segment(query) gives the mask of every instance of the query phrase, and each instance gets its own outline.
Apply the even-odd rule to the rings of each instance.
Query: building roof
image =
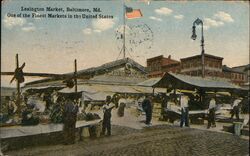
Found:
[[[155,57],[149,58],[148,57],[147,62],[150,61],[156,60],[160,59],[161,61],[161,65],[164,66],[171,64],[175,64],[180,63],[180,62],[171,58],[171,56],[170,54],[167,58],[162,55],[160,55]]]
[[[162,55],[160,55],[155,57],[149,58],[146,60],[149,61],[161,59],[165,57]]]
[[[231,68],[225,65],[223,65],[222,68],[223,72],[228,72],[239,73],[244,74],[244,72],[240,70],[234,69],[236,68]]]
[[[233,70],[241,72],[246,72],[244,71],[250,70],[250,64],[248,64],[246,65],[238,66],[232,67]]]
[[[89,69],[79,70],[77,73],[77,75],[99,75],[107,72],[116,68],[118,68],[125,65],[125,64],[130,63],[132,66],[132,68],[136,68],[137,69],[143,73],[147,74],[146,68],[141,65],[133,60],[129,58],[123,58],[125,59],[121,59],[107,63],[104,64],[100,66],[96,67],[88,68]],[[66,75],[72,75],[74,74],[72,71],[71,73],[67,73]]]
[[[216,56],[208,54],[205,53],[204,56],[207,57],[216,59],[223,60],[223,58],[221,57]],[[197,58],[201,57],[201,54],[197,55],[196,55],[189,57],[179,59],[182,61],[182,60],[186,60],[190,59]]]
[[[176,74],[169,72],[170,73],[166,73],[158,82],[153,85],[153,87],[160,87],[169,88],[174,87],[177,89],[195,90],[196,89],[200,90],[213,91],[227,91],[238,90],[242,90],[242,88],[227,81],[226,80],[218,79],[217,80],[209,78],[195,77],[186,75]]]
[[[141,65],[133,60],[129,58],[123,58],[125,59],[121,59],[107,63],[97,67],[87,68],[89,69],[79,70],[77,73],[77,77],[79,78],[83,78],[87,80],[94,76],[101,75],[105,73],[114,69],[120,68],[128,63],[131,64],[131,68],[137,69],[139,71],[144,74],[147,74],[146,68]],[[47,78],[40,80],[30,82],[25,84],[26,86],[28,85],[32,85],[41,83],[45,83],[53,81],[53,82],[59,80],[65,79],[73,77],[74,73],[75,72],[69,72],[71,73],[62,74],[62,76],[61,77],[57,77]]]
[[[174,60],[170,58],[164,58],[163,63],[162,61],[162,66],[167,66],[171,64],[171,65],[174,64],[179,64],[180,62],[176,60]]]

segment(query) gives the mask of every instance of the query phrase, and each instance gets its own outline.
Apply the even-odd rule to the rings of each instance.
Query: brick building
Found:
[[[169,72],[170,71],[175,73],[179,73],[180,71],[180,62],[171,58],[171,56],[170,54],[167,58],[162,55],[147,59],[147,69],[149,74],[148,75],[149,78],[155,77],[159,77],[163,76],[165,72]]]
[[[180,73],[185,75],[196,76],[202,76],[202,55],[197,55],[180,59],[180,62],[176,60],[171,59],[171,55],[169,55],[167,59],[162,55],[147,59],[147,63],[148,75],[149,78],[156,77],[161,77],[163,76],[165,72],[169,72],[170,71],[174,73]],[[224,78],[229,80],[233,83],[239,85],[243,87],[247,85],[249,85],[250,75],[249,77],[250,69],[250,64],[242,66],[233,67],[231,68],[225,65],[222,65],[223,58],[221,57],[216,56],[208,54],[204,54],[205,77]]]
[[[237,84],[237,79],[241,78],[239,82],[238,80],[239,85],[245,88],[248,88],[249,90],[250,73],[250,64],[245,65],[240,66],[232,67],[232,71],[233,70],[236,72],[240,73],[240,75],[238,74],[239,75],[234,75],[233,78],[236,78],[236,82]]]
[[[247,76],[243,71],[235,69],[236,68],[231,68],[225,65],[224,64],[222,69],[223,69],[224,78],[230,79],[232,83],[233,81],[233,83],[241,86],[244,85],[247,81]]]
[[[181,61],[181,71],[179,71],[183,74],[193,76],[202,76],[202,55],[197,55],[193,56],[180,59]],[[205,73],[204,71],[205,77],[223,77],[222,68],[222,62],[223,58],[221,57],[216,56],[207,54],[204,54],[204,59]]]

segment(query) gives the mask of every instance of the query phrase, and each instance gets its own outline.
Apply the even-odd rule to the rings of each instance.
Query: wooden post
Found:
[[[214,98],[216,102],[217,105],[217,91],[215,89],[214,94],[215,97]]]
[[[74,65],[74,71],[75,69],[74,74],[75,88],[75,93],[77,93],[77,60],[75,58]]]
[[[17,79],[17,100],[16,98],[17,111],[18,115],[20,112],[20,84]],[[19,68],[19,63],[18,54],[16,54],[16,69]]]

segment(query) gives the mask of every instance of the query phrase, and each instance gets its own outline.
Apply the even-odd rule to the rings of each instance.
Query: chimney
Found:
[[[169,54],[168,59],[171,59],[171,55],[170,56]]]

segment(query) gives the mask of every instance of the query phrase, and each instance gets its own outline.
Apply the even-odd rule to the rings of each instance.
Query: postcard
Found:
[[[0,121],[1,155],[146,155],[150,156],[167,155],[249,155],[249,73],[250,69],[249,58],[249,1],[194,1],[182,0],[178,1],[128,0],[1,0],[1,102]]]

